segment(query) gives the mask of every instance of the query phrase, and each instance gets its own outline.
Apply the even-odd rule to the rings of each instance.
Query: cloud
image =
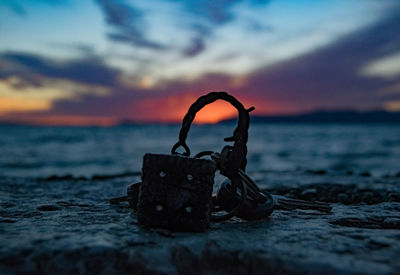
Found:
[[[96,57],[96,54],[95,49],[93,45],[85,44],[67,43],[55,42],[51,42],[47,44],[53,48],[60,49],[64,51],[66,50],[69,51],[73,52],[74,55],[78,54],[78,56],[87,57],[92,57],[90,58]]]
[[[4,0],[0,2],[0,9],[2,5],[3,6],[9,9],[16,14],[22,16],[26,15],[26,11],[24,7],[19,3],[12,0]]]
[[[400,51],[400,36],[396,34],[400,28],[400,9],[396,9],[385,19],[369,27],[346,36],[336,42],[307,54],[258,70],[248,76],[248,83],[240,92],[265,100],[272,99],[278,101],[294,110],[301,110],[317,108],[359,108],[378,107],[383,105],[386,99],[379,91],[394,84],[400,80],[399,76],[388,79],[361,74],[360,69],[369,64],[373,60],[378,60],[383,56],[389,56]]]
[[[386,103],[385,104],[385,109],[389,110],[387,111],[392,111],[399,112],[400,110],[400,100],[396,100],[398,101],[389,101]]]
[[[205,47],[204,42],[202,38],[196,37],[198,38],[193,39],[193,40],[189,47],[187,48],[183,51],[183,55],[186,57],[193,57],[199,54],[205,50]]]
[[[224,24],[226,24],[234,20],[236,16],[232,9],[236,5],[244,1],[240,0],[206,0],[192,1],[189,0],[185,1],[177,1],[182,5],[184,10],[188,13],[189,16],[199,19],[189,27],[196,33],[196,35],[188,47],[183,50],[183,56],[188,57],[193,57],[201,53],[206,49],[204,41],[211,35],[214,29]],[[252,5],[259,4],[267,4],[269,0],[263,0],[259,1],[250,1]],[[257,30],[261,31],[261,27]]]
[[[81,123],[85,119],[78,114],[86,114],[86,110],[94,110],[97,101],[105,101],[101,98],[112,95],[111,99],[127,87],[120,82],[121,71],[109,67],[99,58],[81,58],[61,61],[32,54],[11,52],[0,53],[0,100],[1,116],[15,119],[28,118],[33,120],[39,118],[43,121],[47,121],[59,113],[57,103],[70,105],[72,112],[66,112],[75,121]],[[106,104],[112,105],[116,102],[105,100]],[[72,113],[77,105],[79,110],[77,114]],[[96,114],[102,114],[102,109],[96,109]],[[65,117],[58,116],[66,121]],[[55,123],[53,118],[50,123]],[[104,122],[104,116],[100,121]],[[76,120],[77,116],[81,118]]]
[[[103,86],[114,87],[118,85],[119,70],[108,67],[101,59],[94,57],[63,61],[57,61],[37,55],[25,53],[12,52],[0,53],[0,56],[0,70],[0,79],[10,76],[17,76],[28,82],[38,85],[41,84],[37,81],[42,77],[49,78],[62,79],[89,85],[99,85]]]
[[[213,90],[226,90],[239,98],[247,106],[255,106],[258,114],[271,112],[280,113],[304,111],[319,108],[372,108],[384,107],[393,109],[398,107],[400,96],[398,92],[382,93],[381,91],[389,88],[394,90],[400,82],[400,75],[389,79],[378,76],[361,74],[360,70],[375,60],[380,60],[386,56],[392,56],[400,51],[400,36],[397,35],[400,28],[400,9],[394,9],[384,19],[358,31],[342,37],[334,42],[302,55],[271,65],[266,66],[243,75],[235,76],[225,73],[214,73],[204,74],[194,79],[183,79],[165,80],[145,88],[138,85],[123,85],[121,72],[109,67],[99,58],[69,60],[62,62],[38,56],[19,53],[4,53],[0,55],[0,78],[11,74],[26,79],[39,75],[48,78],[58,78],[76,82],[109,87],[112,91],[106,95],[84,94],[77,101],[67,98],[55,99],[50,110],[29,113],[29,117],[41,116],[46,117],[52,116],[65,117],[71,116],[108,117],[115,119],[128,118],[140,120],[180,120],[191,103],[197,96]],[[196,45],[188,55],[196,55]]]
[[[0,53],[0,106],[2,110],[1,115],[5,118],[15,118],[20,119],[29,117],[29,120],[50,121],[55,124],[54,117],[62,118],[64,123],[70,117],[80,123],[88,116],[100,117],[103,122],[106,115],[109,122],[113,115],[124,117],[130,109],[128,105],[146,90],[134,86],[140,86],[140,82],[136,83],[134,76],[129,83],[125,81],[122,72],[107,65],[100,57],[80,58],[62,61],[33,54],[13,52]]]
[[[234,17],[230,11],[230,7],[240,1],[230,0],[200,0],[195,2],[191,1],[183,1],[183,4],[186,10],[190,12],[193,15],[200,16],[210,22],[214,24],[221,24],[227,22]]]
[[[377,60],[374,60],[362,68],[360,73],[365,75],[368,76],[376,76],[391,79],[389,78],[394,78],[400,75],[400,52],[387,56],[385,56]]]
[[[133,4],[129,4],[122,0],[96,0],[105,15],[106,21],[114,30],[106,35],[110,40],[130,44],[137,47],[146,48],[156,50],[165,50],[172,47],[162,43],[153,41],[146,36],[148,26],[145,24],[144,15],[152,16],[137,8]],[[184,57],[193,57],[205,50],[204,40],[211,32],[214,26],[228,22],[233,18],[233,14],[228,10],[238,1],[224,0],[220,1],[202,0],[200,1],[185,1],[177,3],[189,17],[198,18],[201,20],[196,19],[187,27],[195,32],[195,37],[191,40],[189,45],[183,49],[182,53]],[[152,10],[146,12],[151,14]],[[173,3],[177,1],[169,1]],[[157,3],[152,4],[157,6]]]
[[[184,8],[194,16],[199,16],[213,24],[217,25],[221,24],[226,23],[234,19],[235,16],[232,12],[231,8],[235,5],[241,2],[245,2],[242,0],[201,0],[195,1],[188,0],[184,1],[178,1],[183,4]],[[269,2],[268,0],[254,0],[249,3],[253,5],[263,4],[263,5]]]
[[[21,0],[3,0],[1,1],[0,2],[0,9],[2,5],[3,6],[9,9],[16,14],[21,16],[25,16],[27,13],[25,7],[26,3],[25,3]],[[67,0],[36,0],[33,2],[37,2],[34,4],[42,3],[52,5],[64,4]]]
[[[127,43],[139,47],[143,47],[157,50],[161,50],[166,48],[164,45],[147,39],[145,34],[146,32],[144,24],[142,20],[142,13],[131,5],[129,5],[122,0],[96,0],[104,13],[107,23],[114,28],[114,31],[108,34],[108,37],[112,40],[119,42]]]
[[[137,1],[129,2],[122,0],[96,0],[104,15],[106,22],[114,29],[106,35],[110,40],[131,45],[135,47],[157,50],[181,50],[184,57],[193,57],[199,54],[205,50],[205,40],[210,37],[215,29],[234,20],[236,16],[233,8],[244,0],[216,0],[182,1],[171,0],[167,1],[141,2]],[[191,33],[194,35],[187,35],[188,44],[182,48],[168,37],[164,37],[161,33],[170,31],[170,29],[177,33],[173,35],[179,37],[179,33]],[[248,5],[264,4],[270,1],[250,1]],[[164,22],[160,26],[160,21],[154,21],[154,18],[163,18]]]

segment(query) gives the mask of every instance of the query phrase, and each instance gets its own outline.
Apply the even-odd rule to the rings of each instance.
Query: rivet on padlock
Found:
[[[155,208],[157,210],[155,211],[161,212],[164,208],[161,204],[157,204]]]
[[[193,209],[191,206],[186,206],[185,209],[186,213],[191,213]]]

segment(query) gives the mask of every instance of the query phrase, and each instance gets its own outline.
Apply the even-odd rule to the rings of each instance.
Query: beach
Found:
[[[400,169],[396,161],[400,154],[399,126],[375,125],[349,125],[345,126],[325,125],[251,125],[247,172],[257,183],[263,191],[292,198],[332,203],[332,212],[327,214],[309,210],[274,211],[267,220],[249,222],[234,218],[224,222],[212,223],[210,229],[202,233],[180,233],[159,229],[146,229],[138,225],[135,214],[126,203],[111,205],[108,199],[126,194],[126,189],[130,184],[140,181],[141,155],[146,152],[168,153],[176,138],[180,126],[160,126],[101,128],[60,128],[10,127],[0,133],[1,164],[0,191],[0,273],[73,274],[289,274],[396,274],[400,268],[398,258],[400,251]],[[222,138],[228,136],[234,126],[196,126],[190,134],[189,144],[194,152],[209,148],[217,150],[223,146]],[[224,178],[218,174],[216,183]]]

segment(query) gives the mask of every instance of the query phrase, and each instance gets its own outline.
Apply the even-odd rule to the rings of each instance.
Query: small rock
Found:
[[[370,249],[376,250],[383,249],[391,246],[389,245],[391,244],[381,242],[379,241],[371,240],[367,243],[367,247]]]
[[[201,274],[200,272],[199,263],[197,258],[187,247],[180,245],[178,245],[171,248],[171,256],[173,264],[175,265],[180,275],[181,274]]]
[[[337,197],[338,201],[344,204],[350,204],[351,202],[349,196],[345,193],[341,193],[337,195]]]
[[[316,175],[323,175],[327,174],[327,171],[322,169],[318,169],[320,170],[307,170],[307,174],[308,173]]]
[[[354,217],[350,217],[337,219],[329,221],[329,223],[336,225],[344,226],[349,227],[363,228],[378,229],[400,229],[400,217],[389,217],[371,216],[366,217],[360,217],[362,218]]]
[[[1,206],[1,207],[5,208],[9,208],[17,206],[15,205],[17,204],[10,202],[5,202],[0,204]]]
[[[368,204],[372,204],[376,203],[376,200],[375,195],[373,191],[370,191],[362,193],[362,201],[367,203]]]
[[[59,181],[68,180],[72,180],[75,178],[72,175],[68,174],[66,175],[61,176],[57,175],[52,175],[42,179],[45,181]]]
[[[389,193],[388,196],[388,201],[393,202],[400,202],[400,193]]]
[[[37,209],[37,210],[42,211],[57,211],[61,209],[61,208],[55,205],[40,205],[42,206],[38,206]]]
[[[309,188],[307,189],[302,192],[301,193],[302,196],[306,196],[313,195],[317,194],[317,189],[313,188]]]
[[[361,172],[359,175],[363,177],[371,177],[371,173],[367,171],[365,172]]]
[[[15,223],[16,221],[17,220],[9,219],[1,219],[0,222],[3,223]]]
[[[396,229],[400,229],[400,218],[392,217],[389,217],[385,218],[383,222],[384,222],[384,224],[385,228]]]

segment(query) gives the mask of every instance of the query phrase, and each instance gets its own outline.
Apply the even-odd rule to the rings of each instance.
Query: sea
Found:
[[[145,153],[170,154],[171,148],[178,140],[180,125],[137,125],[106,127],[67,127],[9,126],[2,125],[0,129],[0,177],[43,177],[58,176],[91,177],[100,175],[115,175],[127,173],[140,173],[142,165],[142,158]],[[249,131],[247,171],[286,172],[302,170],[307,171],[326,171],[330,173],[366,173],[377,177],[400,174],[400,124],[281,124],[277,123],[267,124],[251,124]],[[208,150],[219,152],[227,143],[222,140],[232,135],[235,124],[218,124],[214,125],[193,125],[189,134],[187,143],[194,154],[201,151]]]

